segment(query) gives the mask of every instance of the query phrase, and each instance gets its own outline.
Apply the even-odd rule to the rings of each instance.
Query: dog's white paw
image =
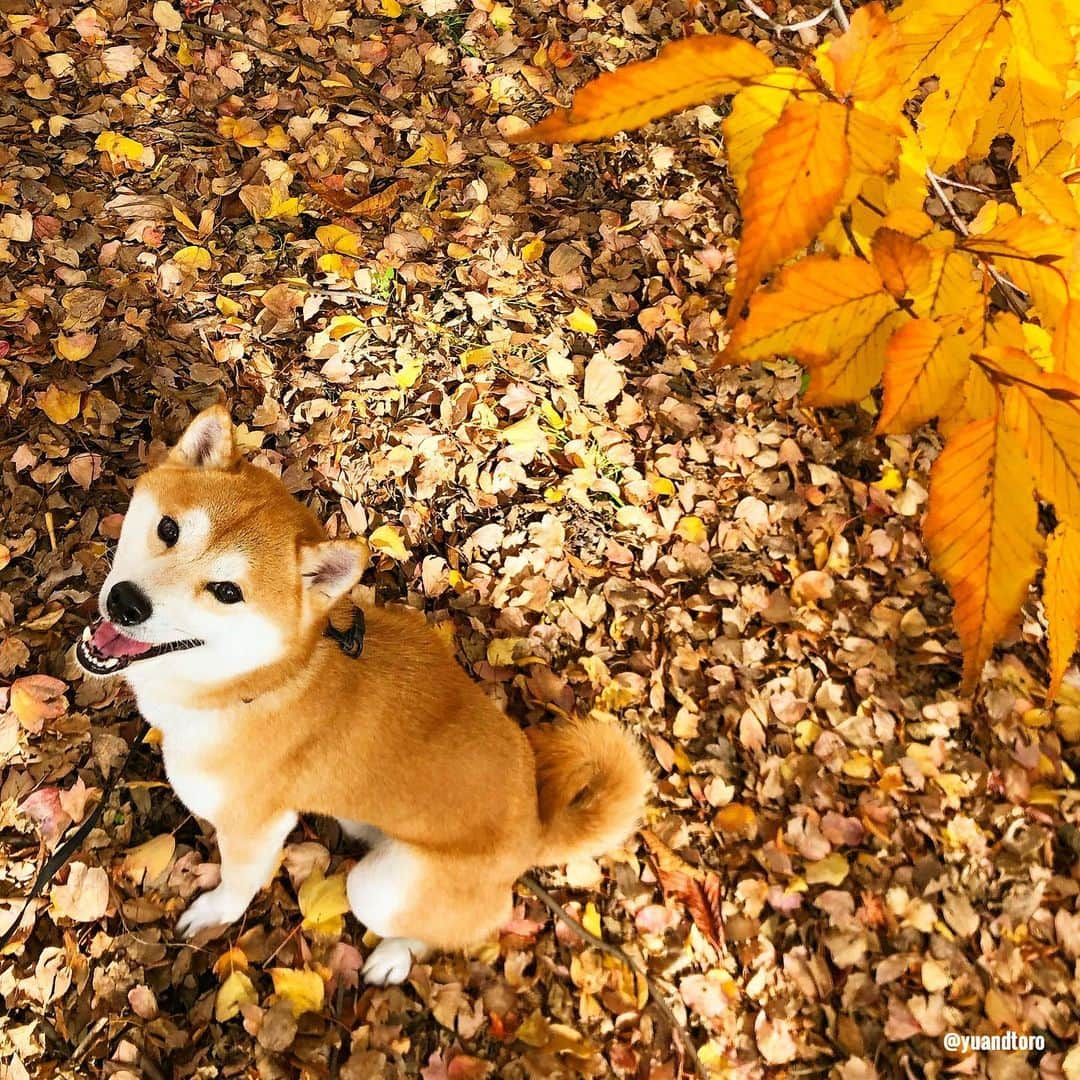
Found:
[[[423,958],[427,951],[426,945],[414,939],[402,938],[388,938],[381,941],[366,960],[362,970],[362,976],[368,984],[384,986],[400,984],[406,980],[415,961]]]
[[[237,909],[237,904],[220,886],[196,898],[178,920],[176,926],[178,932],[186,939],[190,939],[203,930],[229,924],[236,921],[243,913],[243,908]]]

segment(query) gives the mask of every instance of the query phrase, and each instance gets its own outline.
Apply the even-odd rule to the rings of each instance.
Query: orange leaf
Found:
[[[805,74],[791,68],[778,68],[752,85],[739,92],[733,99],[729,116],[723,122],[724,149],[729,169],[741,197],[745,197],[747,173],[752,162],[753,156],[767,132],[775,126],[787,105],[798,92],[811,93],[815,91],[814,85]]]
[[[602,139],[621,131],[633,130],[654,119],[736,91],[773,71],[773,63],[747,40],[723,35],[701,35],[670,42],[653,59],[626,64],[589,82],[576,92],[571,109],[559,109],[529,129],[507,136],[511,143],[540,142],[575,142]]]
[[[964,651],[964,689],[970,694],[993,647],[1013,623],[1038,568],[1042,539],[1037,529],[1037,509],[1031,472],[1017,437],[995,416],[973,422],[953,433],[931,471],[930,505],[923,529],[935,569],[948,585],[955,601],[953,620]]]
[[[961,317],[966,327],[982,325],[987,300],[979,282],[981,275],[973,259],[966,253],[945,249],[932,251],[929,281],[911,296],[913,310],[918,317],[939,318],[951,315]]]
[[[1056,400],[1076,402],[1080,397],[1080,383],[1066,375],[1044,371],[1027,352],[1020,348],[1007,345],[989,345],[974,353],[974,358],[993,375],[1011,384],[1018,384],[1038,390]],[[995,321],[995,329],[1003,323],[1007,317],[1002,317]]]
[[[808,244],[829,219],[844,188],[851,161],[846,140],[847,110],[836,102],[795,100],[788,104],[777,125],[767,133],[755,153],[747,177],[746,191],[743,202],[744,227],[738,255],[736,282],[729,310],[738,315],[751,291],[781,262]]]
[[[929,283],[931,267],[931,256],[927,248],[914,239],[891,228],[881,228],[876,231],[871,243],[871,254],[874,264],[880,273],[886,288],[896,297],[919,292]]]
[[[1080,588],[1076,587],[1080,579],[1080,527],[1061,522],[1050,536],[1047,545],[1047,557],[1043,588],[1043,598],[1048,628],[1050,660],[1050,679],[1047,695],[1047,702],[1056,696],[1064,674],[1076,650],[1080,628]]]
[[[850,27],[842,36],[829,42],[825,54],[831,63],[833,71],[832,85],[840,96],[867,99],[877,98],[896,83],[897,50],[900,44],[900,37],[895,26],[891,23],[881,3],[875,2],[857,9],[851,16]]]
[[[1080,301],[1069,299],[1064,308],[1052,339],[1052,349],[1055,370],[1072,378],[1080,380]]]
[[[1035,485],[1042,497],[1053,504],[1058,518],[1080,527],[1080,406],[1075,402],[1055,400],[1044,393],[1023,385],[1013,385],[1006,390],[1004,400],[1004,422],[1025,449],[1035,480]]]
[[[948,333],[940,324],[928,320],[916,319],[907,323],[892,337],[887,346],[884,382],[884,401],[877,428],[878,433],[908,433],[938,414],[964,378],[969,366],[969,350],[963,338],[955,333]]]
[[[798,261],[781,272],[774,288],[755,295],[748,317],[736,323],[727,349],[720,360],[726,363],[764,359],[777,354],[790,354],[802,359],[826,357],[837,352],[850,340],[864,334],[895,307],[876,269],[864,260],[854,257],[833,258],[825,255],[816,255]]]
[[[960,0],[947,4],[928,4],[923,0],[907,0],[890,14],[900,29],[903,41],[898,66],[901,83],[908,90],[914,90],[925,77],[941,74],[959,44],[967,39],[984,35],[998,13],[996,5],[987,4],[985,0]]]
[[[876,320],[864,326],[833,353],[823,358],[807,357],[806,362],[811,374],[809,385],[804,395],[805,403],[818,407],[832,406],[858,402],[865,398],[882,377],[887,344],[898,329],[909,319],[902,311],[890,308],[883,311]]]
[[[1008,22],[996,4],[987,4],[973,16],[948,63],[939,70],[940,85],[926,100],[918,116],[918,136],[928,164],[935,172],[942,173],[965,157],[974,139],[978,117],[989,101],[991,88],[1003,62],[1008,32]]]

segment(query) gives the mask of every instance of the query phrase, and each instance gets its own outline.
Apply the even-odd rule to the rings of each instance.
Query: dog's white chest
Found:
[[[226,790],[222,776],[214,771],[210,765],[220,753],[223,740],[221,720],[217,713],[160,706],[143,715],[163,732],[163,755],[166,774],[177,795],[192,813],[215,824],[226,806]]]

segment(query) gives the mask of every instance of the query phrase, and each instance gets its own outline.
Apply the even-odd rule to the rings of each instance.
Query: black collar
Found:
[[[351,625],[347,628],[341,631],[329,623],[323,634],[336,642],[344,654],[352,658],[359,658],[363,648],[365,632],[365,618],[363,610],[355,608]]]

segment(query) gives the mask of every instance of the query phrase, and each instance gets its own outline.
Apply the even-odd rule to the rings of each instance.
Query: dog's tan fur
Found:
[[[366,568],[366,546],[329,540],[314,514],[290,496],[278,478],[239,459],[228,414],[217,406],[199,415],[167,462],[145,474],[137,484],[162,511],[179,519],[196,507],[211,519],[205,552],[172,565],[164,548],[159,557],[172,582],[187,574],[200,603],[217,604],[204,590],[200,567],[217,552],[241,552],[247,559],[243,600],[275,624],[287,644],[282,656],[264,667],[222,682],[132,678],[141,708],[152,724],[163,714],[165,767],[220,793],[221,810],[213,814],[226,881],[231,867],[265,871],[265,845],[280,844],[296,812],[313,812],[375,827],[375,847],[350,875],[350,894],[357,916],[379,934],[441,948],[468,946],[485,938],[509,916],[514,878],[531,866],[602,853],[625,839],[640,815],[649,778],[635,742],[618,726],[586,719],[543,726],[524,734],[467,675],[420,613],[401,607],[368,607],[362,657],[350,658],[324,633],[330,613],[341,605]],[[387,903],[387,880],[373,902],[365,900],[365,865],[386,875],[391,863],[408,867],[399,894]],[[184,717],[190,713],[211,727],[212,737],[187,746]],[[144,661],[160,669],[169,656]]]

